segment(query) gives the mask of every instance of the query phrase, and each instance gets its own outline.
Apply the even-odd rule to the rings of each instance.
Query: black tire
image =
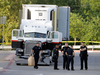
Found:
[[[22,65],[20,63],[16,63],[16,65]]]
[[[52,61],[49,62],[52,63]]]

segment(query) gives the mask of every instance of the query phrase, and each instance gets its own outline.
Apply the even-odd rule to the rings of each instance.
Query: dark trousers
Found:
[[[70,62],[71,64],[71,69],[75,69],[73,68],[74,60],[72,56],[68,56],[67,65],[68,70],[70,66]]]
[[[65,69],[66,68],[67,70],[67,56],[63,56],[63,69]]]
[[[35,66],[33,67],[38,67],[38,64],[39,56],[34,56],[35,62]]]
[[[44,59],[47,57],[42,57],[41,60],[41,62],[44,62]]]
[[[54,69],[57,69],[58,65],[58,58],[54,59]]]
[[[86,56],[82,56],[80,57],[81,65],[81,69],[83,69],[83,61],[85,64],[85,69],[88,69],[87,64],[88,57],[85,55]]]

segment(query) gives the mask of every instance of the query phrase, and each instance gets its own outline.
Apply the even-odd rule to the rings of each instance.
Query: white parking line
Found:
[[[37,75],[44,75],[42,74],[34,74]]]

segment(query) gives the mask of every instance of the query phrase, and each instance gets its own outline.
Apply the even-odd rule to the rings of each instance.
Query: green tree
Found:
[[[71,13],[70,22],[70,37],[71,35],[74,39],[74,41],[77,41],[77,39],[80,40],[84,34],[85,22],[84,20],[79,14]]]
[[[11,42],[12,30],[12,29],[16,29],[18,28],[19,16],[19,9],[22,9],[22,4],[48,4],[62,6],[70,6],[71,8],[70,26],[70,36],[75,40],[86,41],[84,40],[88,41],[92,41],[90,40],[94,41],[92,40],[100,41],[100,32],[99,34],[100,30],[100,0],[0,0],[0,16],[6,16],[7,18],[7,23],[5,25],[5,41],[6,43]],[[0,28],[0,39],[2,39],[2,29],[3,25],[1,23]]]

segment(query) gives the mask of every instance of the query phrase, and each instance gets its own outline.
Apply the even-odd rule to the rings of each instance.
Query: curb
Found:
[[[88,52],[99,53],[100,51],[100,50],[95,50],[91,51],[93,50],[88,50]],[[80,52],[80,50],[74,50],[74,52]],[[61,52],[60,50],[59,52]]]
[[[96,50],[91,51],[93,50],[88,50],[88,52],[99,53],[100,51]],[[74,50],[74,52],[81,52],[78,50]]]

